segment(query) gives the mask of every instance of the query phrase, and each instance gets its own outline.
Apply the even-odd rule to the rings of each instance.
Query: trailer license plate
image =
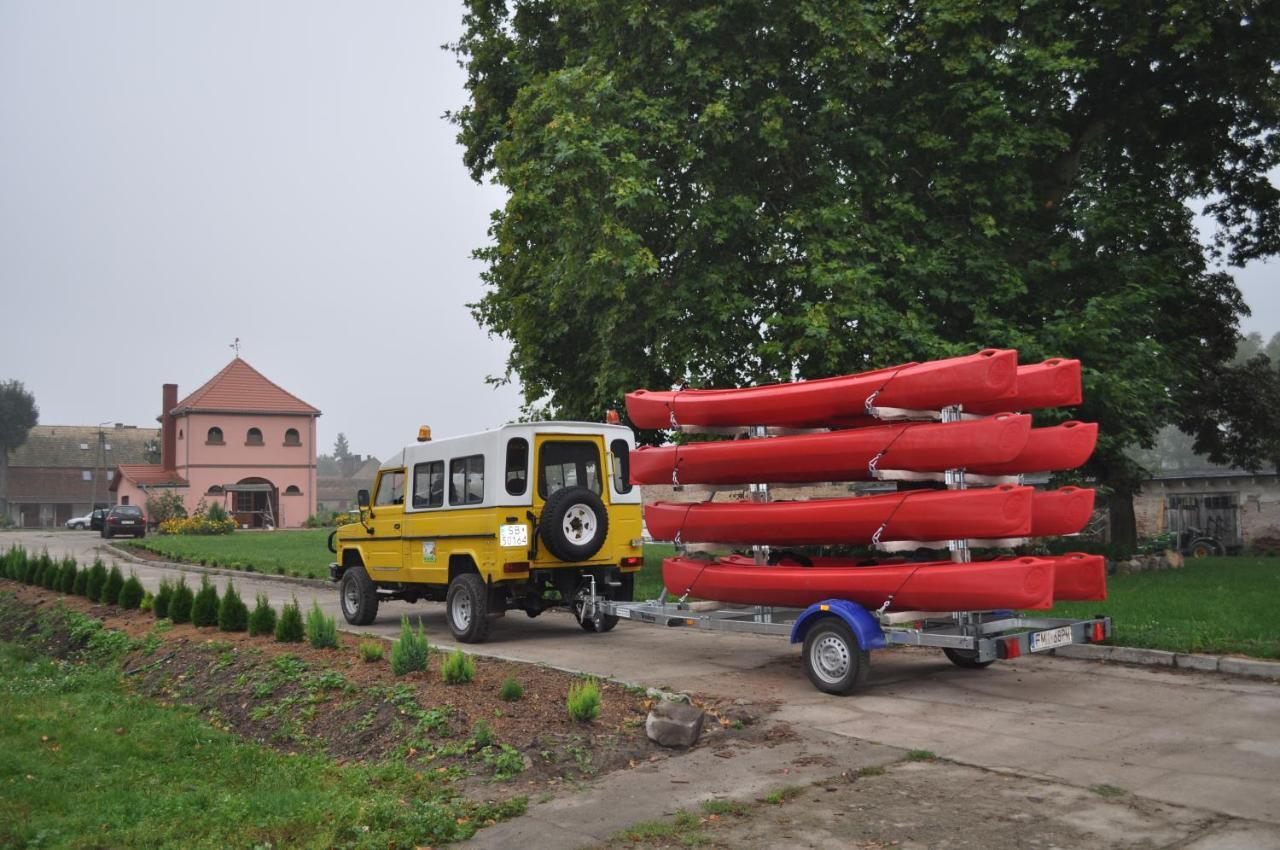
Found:
[[[500,546],[505,547],[528,547],[528,526],[524,524],[504,524],[500,526]]]
[[[1061,646],[1072,644],[1072,630],[1070,626],[1066,626],[1033,633],[1029,637],[1029,647],[1031,652],[1041,651]]]

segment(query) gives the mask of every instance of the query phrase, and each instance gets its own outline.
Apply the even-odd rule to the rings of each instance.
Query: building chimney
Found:
[[[161,417],[162,431],[161,464],[163,469],[167,471],[176,471],[176,424],[172,411],[177,405],[177,384],[164,384],[162,391],[162,410]]]

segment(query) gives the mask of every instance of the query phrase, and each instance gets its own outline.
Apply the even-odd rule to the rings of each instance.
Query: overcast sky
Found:
[[[440,45],[458,37],[462,7],[447,0],[271,0],[118,0],[0,0],[0,379],[19,378],[35,393],[44,424],[155,423],[163,382],[176,382],[185,395],[232,358],[231,341],[240,336],[246,361],[323,412],[318,427],[322,451],[343,430],[354,450],[384,456],[413,438],[420,423],[445,436],[501,424],[519,411],[515,388],[490,388],[483,379],[501,371],[507,348],[477,326],[464,305],[480,296],[479,267],[468,253],[485,242],[489,211],[502,203],[502,192],[470,182],[444,112],[464,103],[463,73]],[[1254,315],[1243,324],[1268,336],[1280,330],[1280,266],[1274,261],[1238,274]]]

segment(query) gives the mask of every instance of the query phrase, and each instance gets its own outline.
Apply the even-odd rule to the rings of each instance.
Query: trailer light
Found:
[[[827,604],[821,604],[819,607],[821,611],[826,612],[830,610],[830,606]]]
[[[633,567],[643,565],[643,557],[639,556],[623,557],[620,562],[620,566],[625,567]]]
[[[1020,657],[1021,651],[1017,637],[1012,637],[1004,640],[1000,641],[997,647],[997,654],[1000,659],[1011,659]]]
[[[524,573],[529,572],[530,566],[529,561],[520,561],[518,562],[506,562],[503,566],[503,571],[505,574]]]
[[[1099,622],[1093,623],[1092,638],[1093,642],[1102,642],[1105,638],[1105,628],[1103,623]]]

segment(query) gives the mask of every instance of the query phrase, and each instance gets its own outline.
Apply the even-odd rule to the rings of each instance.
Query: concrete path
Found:
[[[611,634],[587,634],[567,615],[550,613],[534,620],[517,613],[498,620],[489,643],[464,648],[488,655],[573,669],[649,686],[780,703],[775,717],[814,740],[871,742],[898,748],[925,749],[961,763],[1084,787],[1108,784],[1149,799],[1257,822],[1273,846],[1280,847],[1280,684],[1172,669],[1143,669],[1048,657],[1025,658],[973,672],[952,667],[936,650],[896,649],[874,653],[871,677],[863,692],[843,699],[814,691],[803,674],[797,648],[778,638],[685,631],[622,622]],[[0,533],[0,548],[18,541],[29,548],[91,560],[100,541],[95,534],[67,532]],[[435,645],[451,646],[441,604],[384,604],[376,624],[360,631],[393,636],[403,613],[422,620]],[[235,580],[247,600],[261,590],[278,604],[294,596],[306,606],[314,599],[336,611],[336,597],[331,590],[286,585],[245,574]],[[152,590],[172,568],[132,564],[144,584]]]

